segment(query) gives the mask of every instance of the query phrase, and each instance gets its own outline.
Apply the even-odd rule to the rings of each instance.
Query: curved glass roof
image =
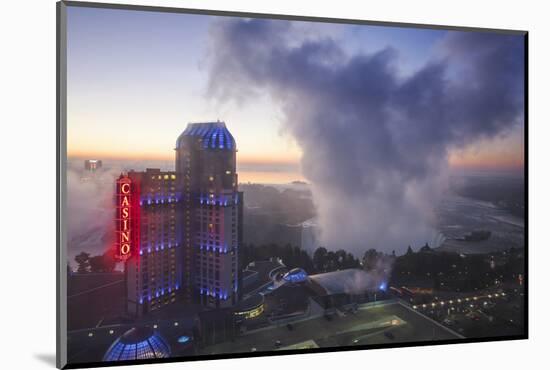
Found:
[[[132,328],[120,337],[109,347],[104,356],[103,361],[118,361],[127,360],[146,359],[165,358],[170,357],[170,348],[166,341],[161,337],[159,333],[149,328]]]
[[[303,282],[307,280],[308,276],[306,272],[303,269],[299,268],[295,268],[287,272],[283,277],[283,279],[288,282],[294,283]]]
[[[178,138],[176,144],[176,150],[184,146],[184,137],[193,136],[202,139],[202,145],[204,149],[215,149],[236,150],[236,144],[233,137],[227,128],[224,122],[220,121],[214,122],[190,123]]]

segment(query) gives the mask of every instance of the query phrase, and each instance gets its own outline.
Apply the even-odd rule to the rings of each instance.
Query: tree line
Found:
[[[85,252],[82,252],[76,255],[74,259],[77,265],[76,272],[79,273],[86,273],[113,272],[116,266],[116,261],[113,252],[109,251],[99,255],[93,256],[89,253]]]
[[[358,259],[352,254],[343,250],[332,251],[328,250],[324,247],[317,248],[311,256],[299,247],[289,244],[281,245],[273,243],[264,245],[243,244],[239,251],[239,265],[243,267],[254,261],[265,260],[274,257],[281,258],[284,264],[290,269],[297,267],[303,268],[309,274],[328,272],[345,269],[356,268],[363,268],[369,271],[376,269],[382,265],[388,265],[395,257],[395,252],[390,255],[379,252],[374,249],[370,249],[366,251],[362,259]],[[87,252],[81,252],[73,258],[76,263],[76,273],[86,273],[113,272],[117,263],[112,252],[106,252],[100,255],[93,256]],[[70,268],[67,269],[71,272]]]
[[[388,268],[396,257],[394,252],[391,254],[385,254],[374,249],[370,249],[366,251],[361,259],[342,249],[334,251],[328,250],[324,247],[318,247],[311,256],[299,247],[290,244],[280,245],[272,243],[264,245],[244,244],[240,248],[239,253],[240,265],[244,267],[252,261],[262,260],[266,260],[273,257],[277,257],[281,258],[284,264],[290,269],[297,267],[303,268],[309,274],[321,273],[353,268],[362,268],[368,271],[379,270],[388,270]]]
[[[524,258],[522,250],[514,249],[492,254],[463,255],[455,252],[443,252],[435,251],[426,244],[415,253],[409,245],[405,254],[398,256],[393,252],[389,254],[368,248],[360,259],[343,250],[331,251],[324,247],[319,247],[310,255],[299,247],[289,244],[281,245],[273,243],[264,245],[243,244],[239,251],[239,261],[242,268],[254,261],[267,260],[273,257],[281,258],[284,264],[290,269],[298,267],[302,268],[309,274],[321,273],[353,268],[358,268],[391,276],[390,283],[399,285],[428,280],[435,289],[452,289],[469,290],[489,285],[496,279],[507,280],[512,279],[523,273],[523,264]],[[94,256],[86,252],[82,252],[75,256],[76,273],[90,273],[113,272],[117,263],[112,252],[108,252]],[[492,260],[497,262],[491,264]]]

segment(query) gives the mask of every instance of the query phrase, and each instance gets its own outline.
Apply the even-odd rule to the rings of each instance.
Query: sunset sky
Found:
[[[171,160],[176,139],[189,122],[209,121],[219,119],[225,121],[237,142],[240,181],[285,182],[302,178],[299,165],[301,151],[291,135],[284,130],[281,124],[284,118],[281,108],[267,95],[258,96],[254,104],[223,103],[208,96],[207,91],[210,55],[214,52],[209,41],[212,24],[221,17],[121,10],[68,7],[68,155],[77,158]],[[303,34],[313,38],[332,38],[349,54],[372,53],[389,46],[398,51],[398,74],[405,78],[438,56],[441,39],[450,31],[328,24],[300,22]],[[523,125],[517,125],[496,137],[487,138],[451,153],[450,162],[453,168],[465,170],[497,170],[518,169],[523,166]]]

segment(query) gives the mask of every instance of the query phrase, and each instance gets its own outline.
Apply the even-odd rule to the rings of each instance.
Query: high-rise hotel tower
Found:
[[[176,166],[177,186],[182,195],[181,212],[183,267],[183,293],[190,296],[195,296],[201,304],[211,307],[226,307],[234,305],[238,300],[239,282],[238,251],[242,227],[242,202],[241,195],[238,191],[238,180],[236,170],[236,142],[223,122],[190,123],[176,142]]]
[[[177,140],[175,171],[162,171],[158,169],[148,169],[142,172],[130,171],[120,175],[116,185],[116,253],[119,259],[125,262],[127,294],[127,309],[129,314],[139,316],[179,300],[186,302],[196,302],[212,308],[222,308],[234,306],[239,298],[239,281],[238,248],[242,241],[242,193],[238,193],[238,181],[236,171],[236,142],[222,121],[201,123],[190,123]]]
[[[117,231],[117,253],[119,258],[125,262],[127,301],[127,310],[130,315],[139,316],[158,309],[174,302],[181,297],[182,277],[182,267],[181,260],[182,248],[180,227],[179,223],[181,195],[176,188],[176,176],[174,172],[165,172],[158,169],[148,169],[142,172],[132,171],[121,175],[117,181],[117,215],[116,219]]]

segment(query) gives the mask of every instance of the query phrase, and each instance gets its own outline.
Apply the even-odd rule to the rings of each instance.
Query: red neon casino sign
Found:
[[[134,213],[132,208],[136,206],[133,203],[133,198],[135,195],[133,192],[132,180],[127,176],[121,175],[117,181],[117,193],[116,197],[117,207],[116,221],[117,235],[116,250],[115,255],[118,260],[125,261],[131,257],[134,249],[133,247],[135,242],[133,228],[134,222],[133,217]]]

